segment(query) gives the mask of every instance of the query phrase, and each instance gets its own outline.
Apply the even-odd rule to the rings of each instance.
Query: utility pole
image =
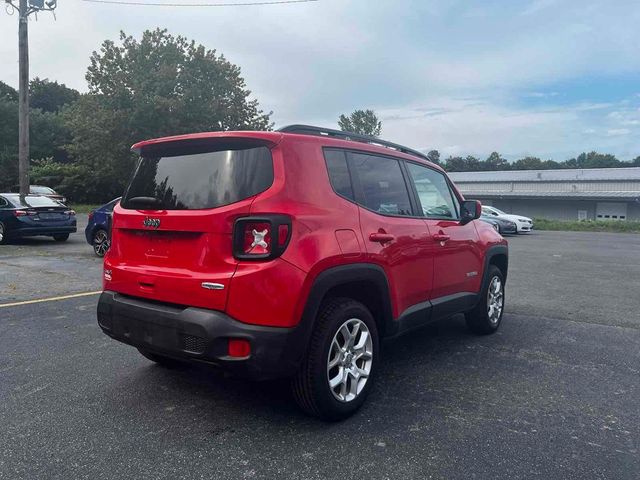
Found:
[[[21,196],[29,195],[29,145],[29,61],[28,38],[28,7],[27,0],[19,0],[19,43],[18,47],[19,53],[19,153],[18,157],[19,163],[19,192]]]
[[[29,166],[30,160],[29,149],[30,145],[29,140],[29,59],[28,36],[28,16],[32,13],[42,11],[54,11],[57,5],[57,0],[33,0],[19,0],[19,6],[15,5],[14,0],[5,0],[7,7],[7,11],[10,15],[17,10],[19,14],[18,16],[19,28],[18,32],[19,70],[19,151],[18,159],[19,165],[19,192],[21,196],[29,195]]]

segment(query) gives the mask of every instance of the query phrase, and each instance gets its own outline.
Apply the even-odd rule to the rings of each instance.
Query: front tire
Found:
[[[53,239],[57,242],[64,242],[68,240],[69,236],[69,234],[61,234],[57,235],[53,235]]]
[[[346,418],[355,413],[365,401],[373,382],[379,354],[379,343],[377,327],[372,314],[362,303],[346,298],[334,298],[324,304],[317,318],[308,349],[299,371],[292,383],[293,394],[299,406],[307,413],[325,420],[336,421]]]
[[[504,276],[500,269],[493,265],[489,265],[488,274],[488,280],[481,293],[479,302],[474,309],[465,315],[468,328],[474,333],[483,335],[495,333],[499,328],[504,310],[504,292],[505,287]]]

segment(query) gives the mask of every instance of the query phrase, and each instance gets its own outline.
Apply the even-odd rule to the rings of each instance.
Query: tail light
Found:
[[[88,221],[91,222],[94,216],[94,212],[93,211],[88,213]]]
[[[14,214],[16,217],[29,216],[33,216],[37,215],[37,212],[32,210],[16,210],[15,209]]]
[[[291,236],[291,219],[283,215],[266,215],[258,217],[245,217],[237,219],[234,226],[233,243],[233,252],[235,257],[239,259],[253,259],[257,260],[272,259],[278,257],[285,251]]]

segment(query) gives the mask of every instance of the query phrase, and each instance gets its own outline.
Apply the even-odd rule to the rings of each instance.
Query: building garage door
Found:
[[[626,220],[627,216],[627,204],[620,202],[598,202],[596,208],[596,220]]]

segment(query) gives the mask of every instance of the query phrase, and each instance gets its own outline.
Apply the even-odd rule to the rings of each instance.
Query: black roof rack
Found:
[[[342,139],[382,146],[407,154],[416,156],[428,160],[430,160],[425,154],[407,147],[380,139],[376,137],[349,132],[342,131],[333,129],[307,125],[296,124],[282,127],[278,131],[284,133],[290,133],[334,137]]]

